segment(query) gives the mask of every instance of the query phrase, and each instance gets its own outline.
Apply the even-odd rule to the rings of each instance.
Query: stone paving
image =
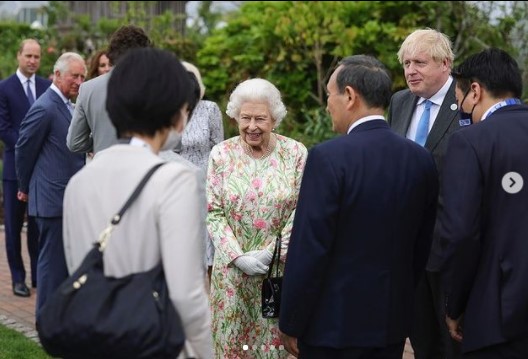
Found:
[[[34,318],[36,291],[34,288],[30,288],[31,292],[31,296],[27,298],[15,296],[12,291],[11,278],[6,256],[3,226],[0,229],[0,317],[0,324],[18,331],[30,338],[38,342],[38,335],[34,327]],[[23,257],[27,272],[26,283],[30,285],[31,281],[29,270],[29,258],[27,252],[25,234],[23,234]]]
[[[39,342],[38,335],[34,326],[34,317],[36,293],[35,289],[31,288],[31,296],[27,298],[15,296],[12,291],[10,274],[5,251],[4,230],[0,227],[0,324],[16,330],[22,333],[34,341]],[[29,259],[27,251],[25,234],[23,234],[23,257],[27,272],[29,269]],[[407,341],[405,348],[404,354],[402,359],[414,359],[412,348]],[[31,283],[30,273],[28,271],[26,279],[27,284]]]

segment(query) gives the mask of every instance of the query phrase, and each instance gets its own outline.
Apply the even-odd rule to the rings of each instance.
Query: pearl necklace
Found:
[[[268,145],[265,153],[260,157],[255,157],[254,152],[252,146],[251,146],[240,137],[240,141],[245,153],[252,158],[261,160],[267,158],[272,152],[275,147],[276,140],[276,136],[272,134],[268,143]]]

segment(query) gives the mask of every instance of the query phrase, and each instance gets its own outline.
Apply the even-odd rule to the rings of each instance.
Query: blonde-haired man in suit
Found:
[[[403,67],[408,89],[402,90],[393,95],[389,106],[388,119],[389,124],[394,131],[422,145],[433,154],[438,173],[442,173],[442,160],[446,151],[447,141],[450,134],[469,122],[460,122],[455,95],[455,82],[450,74],[454,58],[450,40],[445,34],[429,28],[414,31],[403,42],[398,53],[398,58]],[[443,261],[439,239],[438,220],[434,232],[430,255],[426,268],[426,272],[418,285],[413,326],[411,331],[410,340],[413,347],[416,359],[449,359],[456,358],[459,352],[458,345],[450,338],[444,319],[445,315],[443,293],[440,283],[439,271]],[[427,110],[430,116],[422,116]],[[439,196],[439,205],[442,206],[442,200]]]

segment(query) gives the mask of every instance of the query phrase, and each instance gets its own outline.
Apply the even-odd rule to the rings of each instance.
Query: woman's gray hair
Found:
[[[270,82],[264,79],[258,78],[246,80],[239,84],[231,94],[227,106],[226,114],[230,117],[238,121],[242,105],[247,102],[260,102],[268,105],[269,110],[272,117],[275,122],[275,127],[277,127],[287,114],[286,108],[281,99],[281,95],[278,89]]]
[[[53,72],[59,71],[62,75],[63,74],[70,69],[70,63],[74,61],[79,62],[83,62],[81,63],[85,64],[85,61],[83,57],[77,53],[73,52],[65,52],[59,57],[54,65]],[[85,66],[85,74],[86,72],[86,64]]]

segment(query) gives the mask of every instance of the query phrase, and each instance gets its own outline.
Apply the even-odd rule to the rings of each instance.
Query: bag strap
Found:
[[[144,176],[120,210],[112,218],[109,226],[101,233],[98,241],[97,242],[99,245],[99,249],[101,252],[105,249],[107,240],[109,239],[111,233],[116,225],[119,224],[124,214],[131,205],[137,198],[144,187],[153,174],[163,165],[167,162],[162,162],[153,166]]]
[[[269,266],[267,278],[271,277],[275,260],[276,258],[277,260],[276,267],[276,277],[279,277],[279,267],[281,248],[281,234],[279,234],[276,239],[276,242],[271,262],[270,266]]]

